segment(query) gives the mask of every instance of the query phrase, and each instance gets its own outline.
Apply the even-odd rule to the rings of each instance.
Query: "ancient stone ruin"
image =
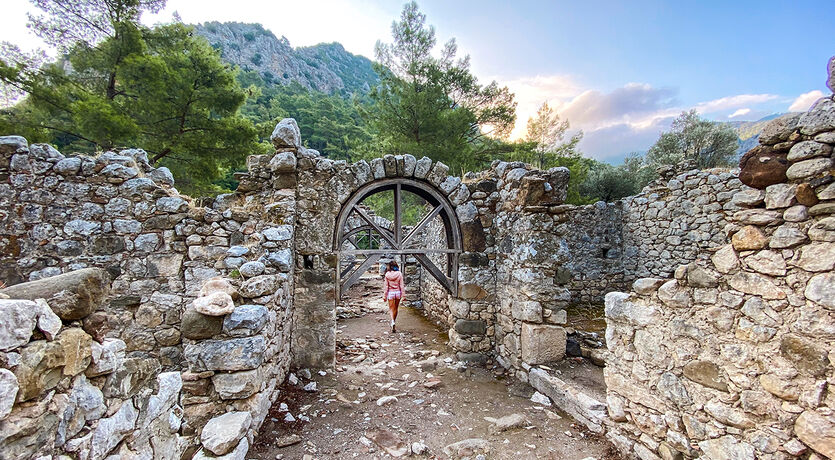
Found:
[[[238,458],[243,459],[290,369],[334,367],[337,306],[355,271],[370,269],[386,251],[407,262],[411,304],[444,329],[459,360],[478,364],[490,356],[593,432],[605,435],[626,458],[786,459],[835,457],[835,271],[835,183],[833,177],[835,102],[831,96],[820,99],[807,113],[782,116],[764,129],[759,146],[742,158],[741,171],[688,170],[657,181],[632,198],[580,207],[565,204],[568,170],[536,171],[521,163],[494,162],[489,170],[454,178],[443,163],[401,154],[350,164],[325,158],[304,147],[294,119],[284,119],[273,132],[274,154],[249,157],[236,192],[206,201],[180,195],[167,168],[152,168],[143,150],[131,149],[91,156],[66,156],[49,146],[14,136],[0,137],[0,278],[7,286],[0,295],[0,458]],[[583,350],[605,364],[606,399],[594,398],[577,383],[562,379],[548,367],[566,356],[568,308],[604,302],[606,323],[605,350]],[[358,203],[373,193],[392,190],[421,193],[433,217],[411,228],[373,216]],[[377,234],[388,251],[362,250],[355,238],[363,231]]]

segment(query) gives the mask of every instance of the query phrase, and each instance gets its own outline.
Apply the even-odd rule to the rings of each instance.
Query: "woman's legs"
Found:
[[[391,326],[392,332],[395,332],[395,323],[398,311],[400,300],[399,298],[388,299],[391,321]]]

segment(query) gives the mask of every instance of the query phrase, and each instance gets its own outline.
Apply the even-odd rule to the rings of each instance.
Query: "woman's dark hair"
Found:
[[[398,270],[399,268],[397,262],[392,260],[393,261],[388,262],[387,267],[388,270]]]

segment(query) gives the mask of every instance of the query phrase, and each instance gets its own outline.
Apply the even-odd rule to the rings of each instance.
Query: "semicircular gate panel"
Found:
[[[345,202],[337,218],[334,246],[338,261],[337,278],[338,297],[342,296],[369,269],[386,256],[411,256],[453,296],[457,296],[458,282],[457,276],[459,255],[462,251],[462,236],[459,223],[453,207],[444,195],[433,186],[416,180],[403,178],[390,178],[367,184],[359,189]],[[387,226],[385,220],[372,215],[367,207],[360,205],[366,198],[379,193],[393,191],[394,210],[393,219]],[[428,213],[411,228],[403,229],[403,192],[410,192],[423,199],[427,204]],[[430,222],[439,217],[443,223],[446,240],[446,248],[428,247],[419,237]],[[432,260],[431,255],[442,255],[446,257],[445,268],[441,268]]]

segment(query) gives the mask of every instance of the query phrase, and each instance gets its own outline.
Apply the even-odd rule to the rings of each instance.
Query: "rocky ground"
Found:
[[[287,381],[247,458],[265,459],[389,458],[413,455],[425,458],[550,458],[557,459],[614,458],[610,444],[583,429],[526,384],[505,375],[492,361],[477,367],[456,361],[446,346],[446,335],[412,308],[401,308],[397,333],[389,333],[387,312],[379,295],[378,280],[370,277],[364,287],[361,283],[345,304],[338,322],[336,371],[323,372],[297,371]],[[565,371],[571,371],[573,366],[566,360]]]

